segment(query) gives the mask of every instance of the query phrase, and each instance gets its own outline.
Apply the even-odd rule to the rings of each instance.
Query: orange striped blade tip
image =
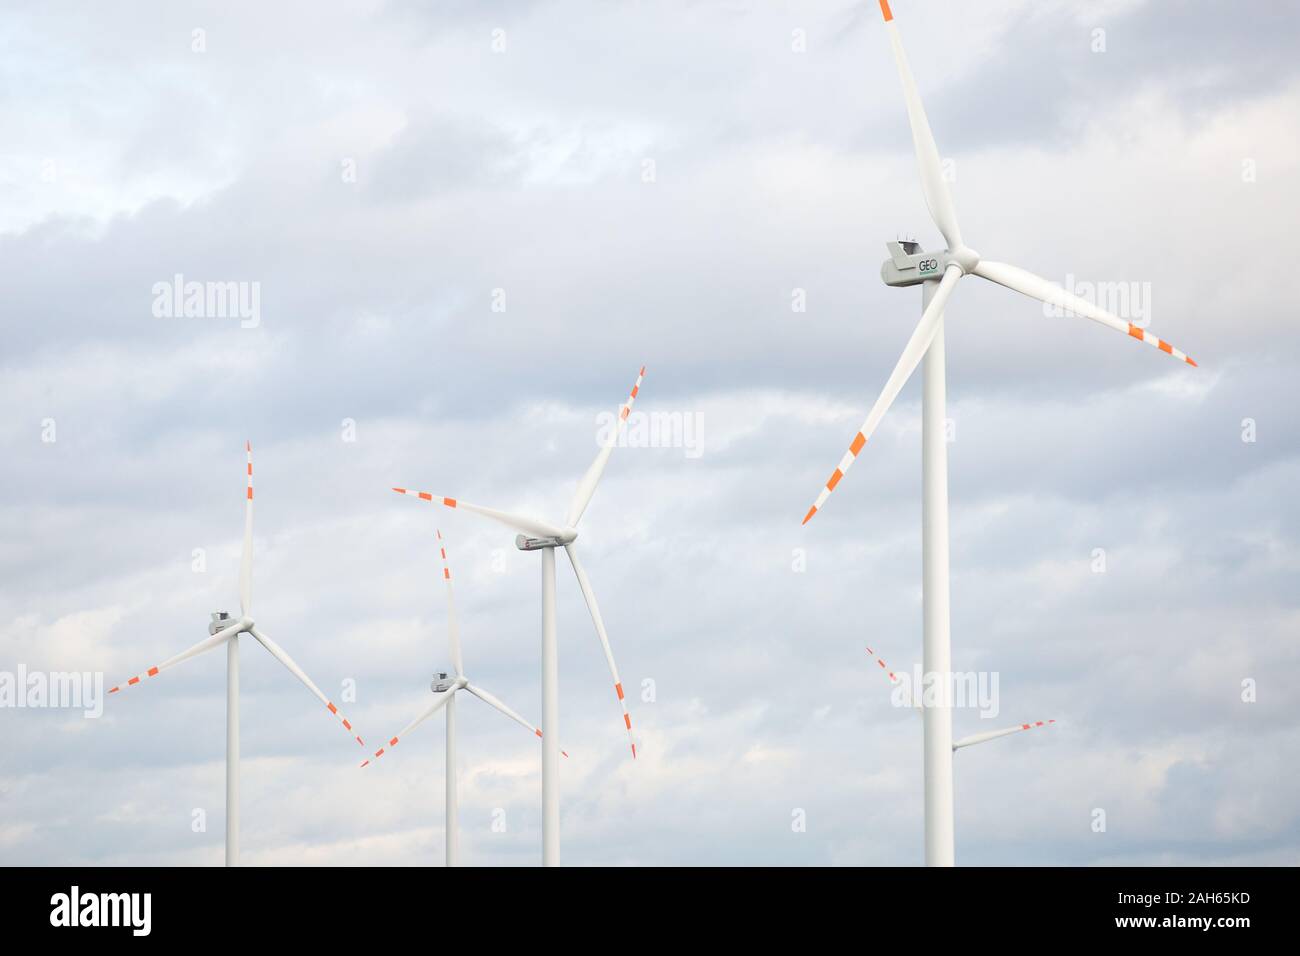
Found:
[[[543,731],[539,728],[535,728],[535,735],[539,738],[543,738]],[[568,756],[567,751],[561,750],[561,754],[566,758],[570,757]]]
[[[889,5],[888,0],[879,0],[880,6],[885,22],[889,22],[893,19],[893,15]]]
[[[1128,335],[1146,343],[1165,353],[1177,358],[1194,367],[1200,366],[1190,357],[1164,340],[1144,330],[1133,323],[1129,323]]]

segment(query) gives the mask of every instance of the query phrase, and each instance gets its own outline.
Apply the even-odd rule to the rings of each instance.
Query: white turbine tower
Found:
[[[1092,319],[1194,366],[1192,359],[1154,335],[1019,267],[984,259],[963,241],[939,154],[887,0],[879,0],[901,81],[927,208],[948,245],[942,252],[924,252],[915,241],[886,243],[892,256],[882,266],[882,278],[890,286],[922,285],[922,316],[875,404],[802,522],[807,525],[845,475],[914,370],[924,359],[923,416],[923,672],[947,681],[950,674],[948,519],[945,407],[946,400],[943,311],[959,280],[968,275],[978,276],[1073,314]],[[941,704],[923,707],[925,764],[925,854],[927,865],[954,864],[951,703],[945,696]]]
[[[246,443],[247,461],[247,492],[245,502],[245,523],[240,572],[240,598],[241,616],[235,620],[226,612],[213,612],[209,624],[210,637],[182,652],[110,689],[111,694],[153,677],[165,670],[224,644],[227,648],[226,826],[225,862],[227,866],[238,866],[239,851],[239,636],[247,631],[311,691],[361,746],[365,744],[351,724],[285,651],[256,626],[251,615],[252,530],[253,516],[253,475],[251,443]]]
[[[595,492],[615,445],[622,434],[645,373],[643,365],[627,400],[619,409],[615,433],[603,444],[593,462],[579,482],[562,525],[477,505],[441,495],[395,487],[394,492],[483,515],[518,531],[515,544],[522,551],[542,551],[542,631],[543,765],[543,866],[559,866],[558,713],[558,657],[555,626],[555,548],[563,547],[571,563],[609,667],[634,759],[636,755],[636,746],[624,693],[603,621],[588,577],[579,559],[575,543],[578,534],[577,525]]]
[[[440,552],[443,561],[448,603],[448,633],[450,654],[455,673],[454,678],[443,672],[436,674],[430,690],[436,695],[436,700],[374,754],[375,760],[393,748],[419,725],[442,709],[446,708],[445,808],[446,864],[449,868],[458,865],[459,851],[457,748],[456,737],[456,693],[463,689],[488,704],[538,737],[543,737],[542,731],[485,689],[470,682],[464,674],[457,615],[455,609],[450,568],[442,533],[437,530]],[[368,759],[359,766],[364,767],[372,762]]]

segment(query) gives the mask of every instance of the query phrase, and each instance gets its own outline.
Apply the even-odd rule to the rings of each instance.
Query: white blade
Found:
[[[477,505],[456,499],[393,486],[392,490],[400,494],[416,497],[425,501],[440,503],[448,507],[461,509],[485,516],[523,533],[539,537],[563,537],[565,533],[562,529],[543,521]]]
[[[617,697],[621,707],[633,758],[636,759],[636,744],[633,735],[630,717],[624,693],[610,645],[595,597],[586,573],[579,561],[574,544],[567,544],[565,548],[591,616],[613,680]]]
[[[626,403],[620,406],[615,433],[601,449],[576,488],[565,523],[570,526],[576,526],[590,501],[594,493],[613,450],[625,428],[625,424],[644,377],[646,367],[642,366]]]
[[[246,617],[251,613],[252,532],[253,522],[253,480],[251,442],[246,442],[247,464],[247,485],[244,534],[239,580],[241,614]]]
[[[316,696],[332,715],[336,717],[360,745],[364,746],[363,740],[356,732],[352,725],[337,708],[283,649],[257,628],[253,627],[249,631],[259,642]]]
[[[1184,353],[1158,337],[1067,291],[1059,285],[1016,266],[982,259],[973,270],[975,274],[1042,302],[1095,321],[1140,340],[1194,367],[1198,364]]]
[[[925,200],[932,219],[943,235],[950,250],[957,250],[963,246],[952,198],[943,174],[941,159],[895,23],[887,0],[879,0],[900,78],[912,133]]]
[[[156,676],[164,670],[211,650],[223,644],[227,638],[239,633],[242,628],[242,622],[237,621],[216,634],[203,640],[186,650],[143,672],[143,674],[133,676],[119,685],[111,687],[107,693],[117,693],[125,687],[140,683],[143,679]]]
[[[949,265],[894,369],[861,428],[855,436],[850,446],[803,520],[804,525],[814,516],[849,469],[910,376],[924,356],[940,326],[945,305],[962,274],[961,269],[955,265]]]
[[[435,529],[439,543],[439,547],[444,566],[444,579],[446,583],[448,604],[448,628],[450,651],[457,677],[463,677],[463,667],[457,615],[455,608],[450,569],[444,540],[439,529]]]
[[[538,727],[525,719],[499,699],[482,688],[471,683],[466,683],[466,690],[496,709],[501,713],[519,724],[539,738],[543,738],[543,731]],[[568,757],[568,753],[562,750],[563,756]]]
[[[1015,733],[1043,727],[1054,724],[1056,720],[1049,720],[1021,724],[1016,726],[999,730],[972,735],[954,742],[952,746],[954,751],[966,747],[1009,735]]]
[[[396,735],[389,739],[388,743],[375,752],[373,759],[377,759],[398,743],[400,739],[404,737],[420,724],[432,716],[450,701],[456,692],[456,688],[452,688],[436,695],[436,700]],[[359,766],[363,768],[370,763],[371,759],[367,759]]]

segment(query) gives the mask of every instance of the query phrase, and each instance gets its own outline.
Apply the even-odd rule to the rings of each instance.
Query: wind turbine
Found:
[[[978,733],[967,736],[953,742],[951,748],[954,753],[963,748],[1020,732],[1051,726],[1057,722],[1053,719],[1045,721],[1040,720],[1015,725],[997,730]],[[901,687],[902,681],[883,659],[877,656],[874,650],[869,646],[865,649],[885,675],[890,684],[896,688]],[[907,704],[919,717],[923,717],[922,701],[914,694]]]
[[[961,278],[975,275],[1071,313],[1091,319],[1195,366],[1186,354],[1148,332],[1034,274],[1015,266],[985,259],[963,240],[937,148],[887,0],[879,0],[903,89],[924,196],[929,213],[948,244],[943,251],[925,252],[915,241],[886,243],[892,257],[882,265],[882,280],[894,288],[922,284],[922,316],[888,380],[859,431],[804,518],[807,525],[847,473],[913,371],[924,360],[923,415],[923,672],[947,680],[950,673],[948,511],[945,417],[946,394],[943,311]],[[928,865],[954,864],[951,703],[945,694],[941,703],[923,708],[925,765],[925,857]]]
[[[578,584],[590,613],[612,677],[634,759],[636,755],[636,746],[624,693],[603,621],[588,577],[576,550],[577,526],[597,487],[618,439],[622,434],[645,373],[643,365],[626,402],[620,406],[615,433],[603,446],[579,482],[562,525],[486,507],[432,493],[393,487],[394,492],[482,515],[518,531],[515,544],[521,551],[542,551],[542,643],[543,753],[543,866],[559,866],[558,715],[558,657],[555,626],[555,548],[563,547],[573,568]]]
[[[251,615],[252,528],[253,522],[253,471],[251,443],[246,443],[247,463],[247,492],[245,502],[245,520],[240,572],[240,618],[234,619],[226,612],[213,612],[208,626],[210,637],[180,653],[110,689],[111,694],[156,676],[163,671],[224,644],[227,648],[226,817],[225,861],[227,866],[238,866],[239,851],[239,636],[244,633],[250,634],[312,692],[361,746],[365,744],[348,720],[285,651],[256,626]]]
[[[437,673],[430,687],[437,699],[373,755],[377,760],[422,723],[441,709],[446,708],[446,767],[445,772],[446,798],[445,802],[446,864],[449,868],[458,865],[459,847],[456,726],[456,692],[466,690],[537,736],[543,738],[543,732],[486,690],[470,682],[464,674],[457,615],[455,609],[451,572],[442,535],[439,529],[437,534],[447,590],[449,650],[455,673],[454,678],[445,672]],[[372,762],[368,758],[359,766],[363,768]]]

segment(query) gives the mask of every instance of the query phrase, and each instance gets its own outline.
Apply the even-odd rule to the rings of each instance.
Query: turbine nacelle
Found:
[[[220,611],[211,613],[211,619],[208,626],[209,634],[214,636],[221,632],[235,628],[234,633],[240,633],[251,630],[254,625],[253,621],[249,616],[233,617],[227,612]]]
[[[881,276],[885,284],[894,287],[906,287],[941,278],[949,265],[954,265],[965,274],[971,274],[979,264],[981,257],[975,250],[963,245],[955,251],[947,249],[935,252],[926,252],[916,240],[896,240],[885,243],[891,258],[882,263]]]
[[[515,539],[516,547],[522,551],[532,551],[557,548],[566,546],[576,540],[578,533],[576,529],[569,527],[564,529],[560,535],[541,537],[532,537],[522,534],[518,534]]]

